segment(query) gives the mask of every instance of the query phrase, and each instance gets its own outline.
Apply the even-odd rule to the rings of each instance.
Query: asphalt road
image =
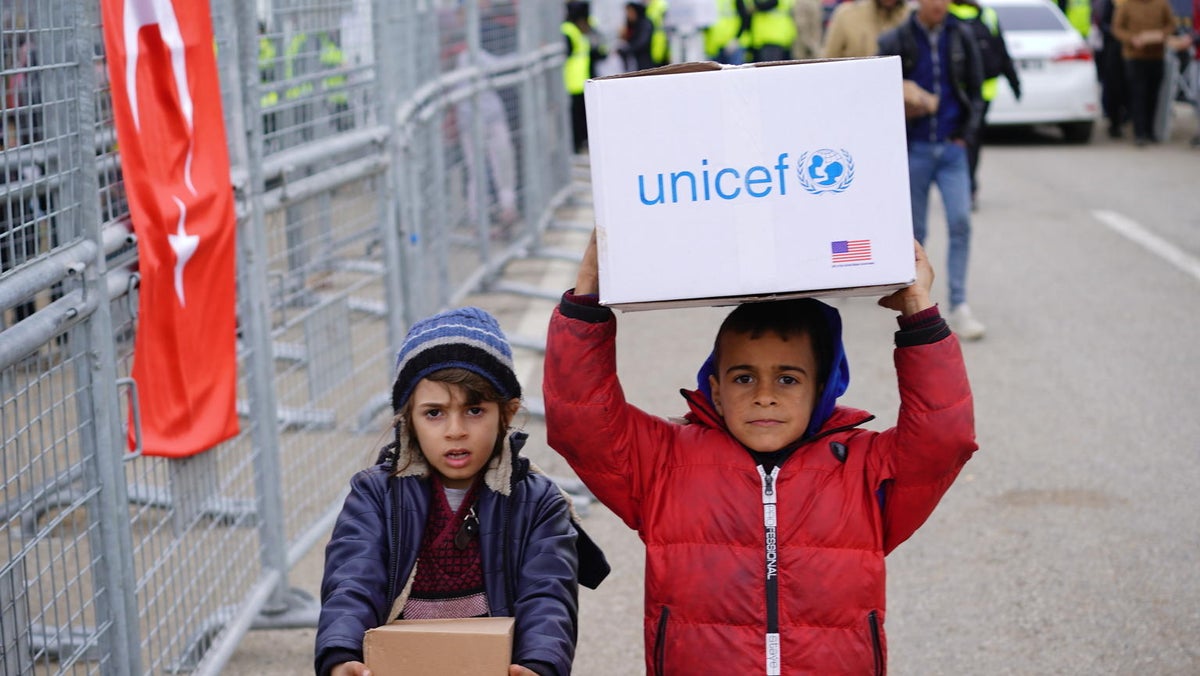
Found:
[[[1200,674],[1200,414],[1200,152],[1186,146],[1197,125],[1190,111],[1181,109],[1169,142],[1144,149],[1098,137],[1090,146],[1065,146],[1050,134],[1012,133],[989,137],[981,164],[981,210],[975,215],[969,301],[989,332],[984,340],[964,346],[974,391],[980,449],[924,528],[889,557],[889,673],[896,675]],[[599,504],[592,504],[584,523],[608,553],[615,571],[598,591],[582,590],[580,638],[575,673],[583,676],[642,673],[642,551],[637,536]],[[678,388],[690,386],[725,309],[691,309],[620,314],[618,351],[624,387],[631,401],[662,416],[685,411]],[[872,298],[834,300],[844,315],[852,379],[843,402],[875,412],[877,429],[893,424],[898,401],[891,359],[892,313],[874,306]],[[223,673],[233,675],[290,674],[311,671],[313,630],[251,631]],[[552,304],[532,299],[500,316],[507,332],[542,335]],[[552,475],[570,476],[570,470],[546,446],[540,420],[529,417],[530,456]],[[570,263],[549,262],[514,272],[556,291],[574,281]],[[292,571],[291,584],[316,594],[322,572],[319,546]],[[944,267],[945,226],[939,211],[932,212],[928,246],[936,271]],[[517,362],[528,393],[540,392],[539,356],[521,352]],[[585,232],[550,233],[554,245],[582,250]],[[560,213],[562,219],[591,220],[587,207]],[[483,295],[471,302],[512,308]],[[935,285],[936,297],[945,297],[944,276]]]

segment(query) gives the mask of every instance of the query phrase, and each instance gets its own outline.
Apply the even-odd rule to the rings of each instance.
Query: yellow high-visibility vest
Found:
[[[792,14],[793,0],[780,0],[775,8],[766,12],[756,11],[752,14],[749,28],[751,48],[760,48],[766,45],[773,45],[782,46],[790,49],[795,40],[796,32],[795,24]]]
[[[565,61],[563,74],[566,91],[570,94],[574,95],[583,93],[585,84],[590,72],[590,42],[577,25],[571,22],[564,22],[561,26],[561,32],[570,40],[571,50]]]
[[[705,51],[709,58],[716,58],[728,43],[737,37],[741,28],[741,18],[737,13],[735,0],[717,0],[717,20],[705,29],[704,36]]]
[[[275,106],[279,101],[279,95],[274,83],[274,70],[277,57],[277,51],[272,40],[265,36],[260,36],[259,40],[258,61],[260,76],[260,108],[265,109]]]
[[[319,60],[324,69],[339,69],[345,64],[342,50],[326,35],[322,33]],[[348,96],[345,90],[347,78],[344,74],[329,75],[321,81],[324,91],[328,92],[327,99],[330,103],[339,104],[348,103]]]
[[[1089,0],[1067,0],[1065,14],[1068,21],[1084,38],[1089,36],[1091,25],[1091,5]]]
[[[666,64],[669,59],[669,47],[667,35],[665,29],[665,17],[668,7],[668,0],[651,0],[646,6],[646,16],[654,26],[650,44],[650,55],[655,64]]]
[[[308,40],[308,33],[299,33],[292,38],[285,51],[285,70],[284,75],[286,80],[291,81],[297,76],[296,69],[296,62]],[[303,82],[293,82],[285,91],[285,99],[294,100],[311,94],[314,89],[313,84],[307,80]]]

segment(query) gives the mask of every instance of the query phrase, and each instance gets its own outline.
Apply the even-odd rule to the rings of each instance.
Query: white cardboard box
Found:
[[[627,310],[700,305],[726,305],[751,300],[818,295],[883,295],[914,281],[913,240],[900,60],[896,56],[722,67],[712,62],[689,63],[589,80],[585,89],[602,303]]]

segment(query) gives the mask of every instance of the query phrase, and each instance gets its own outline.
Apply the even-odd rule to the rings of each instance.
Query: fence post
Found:
[[[263,162],[263,135],[259,93],[257,21],[254,4],[234,0],[225,3],[224,11],[235,21],[219,23],[235,34],[229,44],[236,44],[237,61],[233,81],[240,75],[240,86],[230,88],[232,114],[226,116],[230,126],[232,156],[236,165],[244,168],[248,175],[240,197],[247,202],[246,216],[238,219],[237,246],[238,261],[239,325],[248,350],[245,367],[248,390],[256,501],[260,547],[259,554],[264,573],[276,573],[278,581],[259,613],[277,616],[296,609],[295,604],[305,600],[293,597],[288,583],[288,565],[283,500],[280,484],[280,443],[274,383],[274,360],[270,327],[270,299],[267,283],[267,246],[261,198],[264,189]],[[283,626],[315,626],[315,609],[306,610],[313,616],[291,621]]]
[[[381,0],[372,0],[372,44],[378,89],[381,93],[377,103],[376,118],[382,121],[389,131],[384,151],[389,159],[388,168],[382,179],[387,187],[379,206],[379,230],[385,263],[384,276],[387,328],[389,345],[393,354],[398,351],[404,337],[407,323],[405,314],[409,305],[406,293],[405,274],[409,263],[405,258],[406,245],[402,240],[403,221],[400,202],[405,193],[400,187],[403,174],[400,164],[403,151],[401,146],[403,140],[398,133],[396,115],[401,94],[411,91],[412,86],[400,69],[402,61],[393,53],[397,45],[405,44],[392,31],[392,14],[400,3]]]
[[[94,67],[94,27],[100,25],[98,3],[75,3],[71,61],[76,65],[72,129],[78,130],[77,141],[71,144],[68,166],[78,167],[75,177],[63,185],[78,201],[79,235],[99,245],[94,265],[85,266],[81,282],[85,294],[95,294],[99,301],[93,314],[82,324],[82,330],[72,330],[71,349],[86,358],[77,360],[76,373],[80,390],[80,419],[92,419],[92,425],[81,425],[81,447],[91,451],[92,467],[84,472],[85,481],[98,488],[99,514],[87,517],[98,522],[98,534],[89,543],[101,553],[94,559],[96,585],[107,591],[96,595],[96,626],[109,619],[111,628],[101,642],[102,652],[109,653],[104,673],[129,674],[141,673],[141,644],[135,573],[131,555],[133,538],[130,526],[124,464],[126,450],[117,388],[116,351],[106,275],[108,266],[104,255],[103,220],[99,202],[99,171],[96,152],[99,142],[95,118],[97,82]],[[75,346],[82,337],[83,346]]]
[[[429,35],[428,27],[420,24],[423,18],[416,0],[374,0],[374,7],[379,29],[376,39],[379,69],[378,75],[385,84],[382,116],[391,130],[391,192],[396,203],[394,211],[402,261],[399,283],[403,299],[403,323],[407,327],[425,314],[428,308],[428,242],[426,236],[430,229],[422,220],[426,212],[425,196],[420,189],[420,174],[415,170],[424,140],[411,125],[418,123],[417,110],[401,106],[401,102],[413,96],[420,83],[418,47],[427,43],[436,44],[436,37]],[[398,332],[392,347],[398,350],[403,334]],[[433,172],[426,172],[426,177],[434,176]]]
[[[523,80],[520,86],[521,117],[524,122],[522,132],[523,179],[526,195],[526,205],[525,210],[527,214],[539,213],[546,208],[548,200],[543,174],[548,168],[545,163],[537,161],[539,149],[545,147],[544,138],[538,137],[554,131],[547,123],[543,102],[539,100],[538,93],[546,76],[544,71],[539,71],[537,75]],[[538,48],[535,29],[541,22],[538,13],[547,10],[521,2],[518,6],[518,51],[524,55]],[[527,228],[534,233],[537,229],[537,219],[527,218]]]

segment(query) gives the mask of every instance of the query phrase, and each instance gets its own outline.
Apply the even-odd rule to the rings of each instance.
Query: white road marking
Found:
[[[1153,233],[1135,221],[1119,213],[1105,210],[1093,210],[1092,215],[1111,229],[1176,267],[1200,282],[1200,260]]]

